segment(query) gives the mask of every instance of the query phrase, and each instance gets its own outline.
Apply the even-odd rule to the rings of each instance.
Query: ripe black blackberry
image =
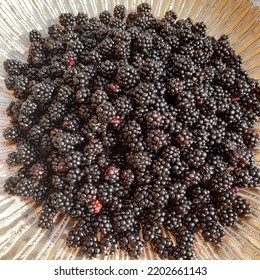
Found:
[[[123,233],[127,231],[132,231],[136,223],[133,212],[128,210],[129,211],[127,211],[122,210],[114,214],[114,225],[115,231],[119,233]]]
[[[234,226],[235,224],[238,220],[238,215],[232,208],[222,207],[218,212],[219,222],[224,226]]]
[[[165,259],[171,258],[173,254],[174,248],[173,244],[170,238],[165,237],[161,236],[156,238],[155,238],[152,243],[153,248],[155,252],[159,255],[160,258]]]
[[[222,242],[224,234],[222,227],[217,224],[211,224],[213,223],[206,225],[205,225],[202,230],[202,235],[205,240],[205,241],[209,242],[218,243]]]
[[[193,203],[198,204],[209,203],[211,199],[211,194],[209,190],[205,188],[199,186],[194,188],[193,188],[191,192],[191,198],[193,202]]]
[[[117,81],[119,86],[124,89],[127,90],[128,90],[134,87],[139,81],[139,75],[137,71],[133,66],[130,65],[126,65],[119,68],[116,77],[116,81]]]
[[[118,248],[117,243],[117,237],[112,233],[110,233],[108,234],[100,240],[101,245],[101,249],[104,254],[107,255],[111,255],[115,254]]]
[[[209,224],[214,223],[216,223],[218,219],[217,213],[217,209],[211,204],[205,204],[198,208],[198,217],[201,223]]]
[[[228,190],[232,188],[233,187],[234,179],[234,178],[231,174],[224,172],[220,173],[217,173],[213,179],[212,180],[210,185],[210,189],[215,191],[219,191],[219,192]]]
[[[234,211],[239,215],[237,216],[246,217],[250,215],[252,211],[251,209],[251,205],[248,203],[247,203],[245,199],[244,199],[240,196],[236,196],[236,197],[233,203],[233,207]]]
[[[157,151],[161,148],[168,145],[169,143],[169,135],[164,132],[163,130],[157,129],[155,130],[150,130],[147,135],[146,142],[148,146],[151,151]]]
[[[99,18],[100,22],[104,24],[108,25],[112,16],[111,17],[111,13],[107,11],[104,11],[100,13]]]
[[[16,143],[20,141],[21,139],[21,135],[22,137],[20,129],[16,126],[14,126],[6,128],[3,132],[3,136],[6,140]]]
[[[180,245],[178,245],[174,247],[174,250],[173,255],[174,259],[179,260],[194,260],[195,258],[194,251],[192,247],[190,246]]]
[[[91,259],[97,257],[103,252],[101,251],[102,247],[96,235],[92,233],[88,233],[85,239],[84,243],[82,247],[82,253],[87,257]]]
[[[126,9],[124,5],[116,5],[114,8],[114,9],[113,13],[114,17],[118,18],[122,20],[125,18],[126,14]]]
[[[21,164],[20,158],[18,153],[16,152],[12,152],[8,154],[8,158],[6,159],[6,163],[10,166],[16,166]]]
[[[7,59],[3,64],[5,71],[9,74],[7,75],[13,76],[17,76],[23,73],[24,65],[20,62],[16,60],[12,59]]]
[[[166,217],[163,223],[163,225],[165,228],[165,229],[170,231],[174,233],[178,231],[179,228],[183,226],[182,219],[176,212],[172,211],[168,211],[166,214]]]

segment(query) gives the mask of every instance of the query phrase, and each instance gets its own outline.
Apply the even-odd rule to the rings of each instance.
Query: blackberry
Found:
[[[247,130],[243,136],[243,139],[245,144],[248,148],[252,148],[256,147],[258,142],[260,141],[260,137],[256,132],[249,130],[248,132]]]
[[[142,81],[149,82],[154,82],[160,79],[160,75],[161,77],[163,74],[163,70],[162,63],[159,61],[151,59],[146,59],[148,60],[145,60],[140,69],[140,74]]]
[[[34,145],[28,143],[22,142],[18,144],[17,148],[17,152],[21,162],[22,163],[27,166],[36,161],[38,161],[37,160],[39,156],[38,151]]]
[[[200,221],[201,222],[207,224],[214,223],[218,220],[217,211],[215,207],[211,204],[203,204],[198,210],[198,217]]]
[[[114,214],[114,226],[116,231],[120,233],[121,233],[131,230],[129,231],[133,230],[133,228],[136,222],[134,216],[132,212],[128,210],[129,211],[123,211],[123,210]]]
[[[124,5],[116,5],[114,8],[114,9],[113,13],[114,17],[118,18],[122,20],[125,18],[126,14],[126,9]]]
[[[250,204],[246,202],[247,201],[240,196],[237,196],[234,201],[233,203],[233,207],[234,211],[239,215],[237,216],[246,217],[250,215],[252,210],[251,211],[251,206]]]
[[[233,190],[224,190],[226,191],[218,192],[214,192],[213,195],[213,201],[214,205],[218,208],[224,205],[225,206],[232,206],[236,199],[235,194]]]
[[[195,149],[191,151],[190,151],[188,155],[187,156],[187,163],[192,167],[198,168],[199,167],[203,165],[204,165],[207,155],[207,153],[202,150]]]
[[[82,253],[87,257],[91,259],[94,258],[98,257],[102,252],[101,251],[102,246],[101,245],[96,235],[92,233],[88,233],[85,240],[83,245],[82,248]]]
[[[39,105],[39,106],[43,107],[44,106],[51,101],[53,93],[54,93],[54,87],[46,83],[38,83],[40,84],[36,84],[33,88],[32,91],[34,99],[36,100]]]
[[[179,227],[175,234],[176,238],[176,241],[178,245],[189,246],[193,245],[195,241],[194,237],[194,233],[188,229],[187,229],[184,227]]]
[[[16,152],[12,152],[8,154],[8,158],[6,159],[6,163],[10,166],[16,166],[20,164],[21,164],[20,158],[18,153]]]
[[[93,108],[97,108],[100,104],[106,101],[108,101],[108,97],[106,93],[107,92],[105,92],[101,90],[98,90],[94,92],[91,97],[91,104]]]
[[[79,12],[75,18],[76,24],[81,27],[85,27],[84,26],[88,21],[88,15],[82,12]]]
[[[101,234],[106,236],[113,231],[113,227],[111,219],[111,217],[105,213],[100,213],[102,214],[98,216],[96,224],[97,231],[101,233]]]
[[[19,128],[15,126],[11,127],[9,127],[5,129],[4,128],[3,135],[3,136],[6,140],[17,143],[18,142],[21,140],[21,132]]]
[[[102,252],[106,255],[112,255],[116,253],[118,247],[117,244],[117,239],[112,232],[106,235],[106,236],[102,238],[100,242],[101,244],[101,248]]]
[[[234,226],[235,224],[238,220],[238,216],[236,212],[231,208],[223,207],[218,212],[219,222],[224,226]]]
[[[110,12],[106,11],[104,11],[100,13],[99,18],[100,22],[104,24],[108,25],[112,16],[111,16]]]
[[[162,130],[158,129],[157,130],[153,130],[149,131],[147,136],[146,141],[148,145],[149,148],[153,151],[157,151],[161,148],[169,144],[169,135],[165,134],[166,133]]]
[[[69,212],[72,206],[73,202],[73,197],[69,196],[67,196],[62,192],[58,191],[60,192],[56,192],[51,199],[51,204],[57,211],[64,212]]]
[[[8,75],[13,76],[17,76],[21,74],[22,74],[23,68],[24,67],[22,63],[16,60],[12,59],[7,59],[9,60],[4,61],[3,65],[5,70],[6,71]]]
[[[137,84],[139,80],[139,76],[137,71],[133,66],[129,65],[126,65],[119,68],[116,76],[116,80],[121,88],[128,90],[132,88]]]
[[[130,99],[126,96],[120,96],[114,101],[113,105],[116,111],[116,115],[123,119],[124,117],[129,115],[132,111],[133,109],[133,105]]]
[[[166,215],[166,219],[164,221],[163,225],[165,228],[165,229],[170,231],[174,233],[183,225],[182,223],[182,219],[176,212],[172,211],[168,211]]]
[[[116,112],[113,106],[110,102],[105,101],[100,104],[99,105],[96,110],[97,116],[103,121],[107,123],[111,122],[115,117],[116,116]]]
[[[210,225],[205,225],[202,230],[202,235],[205,241],[209,242],[218,243],[222,242],[224,234],[222,227],[216,224],[208,224]]]
[[[183,130],[182,132],[178,134],[176,138],[176,142],[179,144],[181,149],[188,147],[191,145],[192,145],[193,141],[193,136],[191,132],[186,130]]]
[[[69,86],[64,86],[60,88],[57,94],[57,101],[63,104],[68,104],[71,100],[71,98],[73,94],[72,88]]]
[[[188,213],[184,219],[184,223],[183,223],[186,228],[192,232],[196,233],[202,226],[196,213],[193,213],[193,211],[190,211],[192,212]]]
[[[54,223],[54,218],[57,212],[56,211],[50,204],[48,200],[46,203],[45,202],[42,208],[42,211],[39,217],[39,221],[38,225],[42,228],[44,229],[48,229],[52,227]]]
[[[173,255],[174,259],[179,260],[195,260],[194,251],[191,246],[179,245],[178,245],[174,247],[174,250]]]
[[[154,251],[158,254],[160,258],[165,259],[165,258],[167,259],[173,256],[174,247],[172,241],[171,242],[170,238],[166,238],[161,236],[154,239],[152,244],[153,246]]]
[[[210,191],[207,189],[203,188],[199,186],[192,189],[191,197],[193,202],[193,203],[198,204],[209,203],[211,199]]]
[[[210,187],[212,190],[219,191],[219,192],[228,190],[232,188],[234,180],[233,176],[227,173],[223,172],[224,173],[217,173],[215,177],[212,179]]]
[[[137,105],[142,106],[147,106],[155,104],[156,100],[157,102],[156,90],[153,84],[151,83],[141,83],[131,94],[131,96],[134,100]]]
[[[84,220],[80,220],[69,232],[67,237],[66,242],[68,246],[69,247],[76,248],[83,245],[84,241],[86,237],[85,225]]]
[[[59,22],[64,28],[69,30],[69,29],[73,28],[72,27],[75,23],[75,18],[73,14],[69,13],[62,13],[59,17]]]

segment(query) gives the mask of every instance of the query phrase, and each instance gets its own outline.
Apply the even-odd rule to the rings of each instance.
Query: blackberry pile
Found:
[[[76,220],[76,225],[69,231],[67,242],[69,247],[82,247],[82,253],[89,258],[94,258],[101,254],[113,254],[119,249],[125,250],[133,258],[141,257],[145,247],[145,242],[149,242],[161,258],[194,259],[194,234],[200,230],[206,242],[222,242],[224,234],[222,226],[234,226],[239,218],[251,215],[250,205],[238,193],[238,189],[246,187],[256,188],[260,180],[260,171],[255,165],[253,150],[260,138],[253,130],[260,114],[260,104],[259,83],[250,77],[242,67],[242,61],[230,45],[228,37],[224,35],[217,39],[206,34],[206,25],[202,22],[194,23],[190,18],[177,20],[177,15],[169,10],[160,21],[151,14],[151,5],[143,3],[127,16],[125,7],[121,5],[116,6],[112,15],[107,11],[102,12],[98,18],[89,18],[84,12],[75,16],[70,13],[61,14],[57,25],[48,26],[48,37],[43,37],[39,31],[33,30],[29,33],[31,43],[26,64],[9,58],[3,65],[7,73],[6,87],[13,92],[15,98],[6,109],[12,123],[2,134],[7,140],[17,144],[17,150],[9,154],[7,162],[10,166],[20,166],[18,174],[7,179],[5,183],[6,193],[32,199],[43,205],[38,226],[49,229],[55,222],[55,218],[60,212]],[[177,238],[175,243],[163,235],[163,228]]]

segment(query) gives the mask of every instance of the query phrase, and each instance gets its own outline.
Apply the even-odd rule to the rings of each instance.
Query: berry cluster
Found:
[[[194,234],[200,230],[205,241],[218,243],[222,241],[224,234],[222,226],[234,226],[240,217],[251,215],[251,207],[238,193],[239,188],[250,187],[255,188],[260,182],[260,172],[254,162],[254,153],[250,150],[258,144],[259,136],[252,130],[260,114],[258,82],[250,77],[241,65],[241,59],[231,47],[227,36],[223,35],[218,39],[207,36],[204,22],[194,23],[190,18],[177,20],[177,15],[169,10],[160,21],[151,14],[151,5],[143,3],[127,16],[124,5],[116,5],[112,16],[108,11],[101,12],[98,18],[90,18],[81,12],[76,16],[70,13],[61,14],[57,25],[48,26],[48,37],[43,38],[40,32],[33,30],[28,34],[31,42],[27,64],[10,59],[3,64],[7,73],[6,86],[16,98],[6,109],[12,123],[2,134],[7,140],[17,144],[17,150],[9,154],[7,162],[10,166],[22,166],[16,175],[6,179],[5,188],[7,193],[33,199],[43,205],[38,225],[44,228],[51,228],[58,213],[64,213],[78,221],[68,234],[67,243],[70,247],[82,247],[82,253],[89,258],[94,258],[101,254],[112,254],[121,248],[134,258],[140,258],[144,250],[144,242],[149,242],[161,258],[194,259]],[[176,244],[162,234],[163,228],[176,237]]]

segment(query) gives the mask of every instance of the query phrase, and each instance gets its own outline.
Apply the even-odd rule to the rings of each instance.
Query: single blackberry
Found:
[[[84,171],[79,168],[75,168],[74,166],[74,168],[69,170],[66,176],[66,181],[68,182],[69,186],[75,187],[76,183],[80,182],[82,178],[84,175]]]
[[[147,82],[151,82],[153,83],[160,79],[160,78],[163,74],[163,70],[162,63],[159,61],[152,59],[146,59],[140,68],[140,74],[142,81]]]
[[[44,229],[48,229],[52,227],[54,223],[54,219],[56,214],[57,214],[57,211],[53,208],[49,202],[48,200],[47,202],[45,202],[42,208],[42,211],[39,217],[39,224],[38,222],[39,227],[43,228]]]
[[[117,240],[116,235],[115,237],[113,233],[110,233],[108,234],[100,240],[101,245],[101,249],[104,254],[107,255],[111,255],[115,254],[118,248],[117,244]]]
[[[43,83],[36,84],[33,88],[32,91],[33,96],[36,101],[39,105],[41,107],[45,106],[45,105],[51,101],[53,93],[54,93],[54,87],[48,84],[43,82]]]
[[[70,101],[71,103],[73,92],[72,88],[70,86],[66,85],[67,86],[62,86],[57,93],[57,101],[61,103],[62,104],[68,104]]]
[[[209,203],[211,199],[211,194],[209,190],[199,186],[194,188],[193,187],[191,194],[191,198],[193,202],[193,203],[198,204]]]
[[[38,151],[34,145],[24,142],[22,142],[17,145],[17,152],[21,162],[22,163],[27,166],[31,164],[36,161],[39,157],[39,155]]]
[[[189,170],[185,171],[184,172],[182,182],[187,185],[189,186],[193,186],[199,184],[201,180],[201,174],[199,174],[196,170],[192,170],[188,171]]]
[[[248,203],[247,203],[245,199],[244,199],[240,196],[236,196],[236,197],[233,203],[233,207],[234,211],[239,215],[237,216],[246,217],[250,215],[252,211],[251,209],[251,205]]]
[[[106,93],[107,92],[105,92],[101,90],[98,90],[94,92],[91,97],[91,103],[92,107],[96,109],[100,104],[106,101],[108,101],[108,97]]]
[[[12,127],[5,128],[3,132],[3,136],[6,140],[16,143],[20,141],[21,139],[22,134],[21,133],[20,129],[16,126],[12,126]]]
[[[79,220],[75,226],[69,231],[66,241],[68,247],[76,248],[83,245],[84,241],[86,237],[85,224],[84,220]]]
[[[253,148],[257,146],[257,145],[260,140],[260,135],[255,132],[251,130],[247,130],[243,136],[243,138],[245,145],[249,148]]]
[[[70,30],[75,23],[75,18],[73,14],[69,13],[62,13],[59,17],[59,22],[65,29]]]
[[[111,16],[110,12],[106,11],[104,11],[100,13],[99,18],[100,22],[104,24],[108,25],[112,16]]]
[[[135,191],[134,194],[135,201],[137,202],[138,207],[143,208],[149,208],[153,206],[154,206],[154,204],[152,194],[152,189],[151,185],[141,185],[143,186],[138,186]]]
[[[140,79],[137,71],[133,66],[129,65],[126,65],[119,68],[116,76],[116,80],[121,88],[128,90],[134,87],[139,81],[139,79]]]
[[[197,180],[200,178],[197,178],[198,176],[192,173],[189,175],[187,172],[189,168],[188,164],[184,161],[179,158],[175,162],[172,166],[172,167],[171,171],[173,175],[180,177],[182,177],[186,176],[187,178],[185,180],[188,184],[197,183]]]
[[[216,224],[208,224],[210,225],[205,225],[202,230],[202,235],[205,241],[214,243],[218,243],[222,242],[224,234],[222,227]]]
[[[51,38],[57,40],[61,38],[63,32],[61,27],[58,25],[55,24],[48,27],[48,33],[50,37]]]
[[[124,96],[120,96],[114,101],[113,105],[116,111],[116,115],[120,117],[119,121],[130,114],[131,113],[133,109],[133,105],[131,101],[127,96],[123,95]]]
[[[169,144],[169,135],[164,132],[163,130],[157,129],[155,130],[151,130],[148,132],[146,140],[147,144],[151,151],[157,151],[161,148]]]
[[[198,217],[200,221],[201,222],[206,224],[215,223],[217,222],[218,218],[217,213],[217,209],[211,204],[205,204],[198,208]]]
[[[51,203],[52,207],[53,207],[58,211],[66,213],[67,211],[67,214],[70,210],[73,204],[73,198],[71,195],[71,193],[69,196],[64,193],[60,191],[53,194],[53,195],[51,199]]]
[[[192,232],[196,233],[199,229],[201,229],[202,226],[200,221],[196,213],[193,212],[193,210],[185,216],[183,224],[184,224],[184,226]]]
[[[110,215],[109,215],[105,213],[101,213],[98,217],[96,222],[96,226],[98,233],[99,231],[102,235],[106,236],[110,233],[113,232],[113,226],[112,221]]]
[[[5,192],[11,195],[14,195],[15,194],[15,190],[19,181],[21,180],[21,177],[19,176],[11,176],[7,178],[4,183],[3,187]]]
[[[187,130],[184,130],[180,132],[176,137],[175,141],[179,144],[181,149],[187,148],[188,147],[192,145],[193,141],[193,136],[192,132],[191,132]]]
[[[3,65],[5,70],[6,71],[8,75],[13,76],[17,76],[21,74],[22,74],[24,65],[20,62],[16,60],[12,59],[7,59],[9,60],[4,61]]]
[[[203,165],[204,165],[207,155],[207,153],[205,151],[197,149],[196,149],[189,151],[189,152],[187,156],[187,163],[192,167],[198,168]]]
[[[217,173],[213,179],[212,180],[210,185],[210,189],[212,190],[219,191],[219,192],[228,190],[232,188],[233,186],[234,181],[234,177],[232,175],[225,172],[221,172],[223,173]]]
[[[58,102],[54,102],[49,106],[48,110],[49,116],[51,121],[56,122],[60,121],[66,114],[67,112],[67,108],[63,103],[56,101]]]
[[[168,259],[168,258],[172,257],[174,249],[174,247],[172,241],[171,242],[170,238],[160,236],[160,237],[155,238],[152,243],[153,248],[155,252],[159,255],[160,258],[164,259]]]
[[[235,224],[238,220],[238,215],[232,208],[222,207],[218,212],[219,222],[224,226],[234,226]]]
[[[97,115],[103,122],[108,123],[112,122],[116,115],[116,113],[115,109],[111,103],[107,101],[105,101],[98,105],[98,106],[96,110]]]
[[[82,12],[78,12],[77,16],[75,18],[76,24],[81,27],[85,27],[84,26],[88,21],[88,15]]]
[[[215,204],[217,208],[220,208],[222,206],[232,206],[236,199],[236,198],[235,194],[233,190],[226,190],[224,191],[218,192],[213,192],[212,195],[214,206]]]
[[[178,245],[174,247],[174,250],[173,255],[174,259],[179,260],[195,260],[194,251],[191,246],[179,245]]]
[[[163,225],[165,228],[165,229],[170,231],[174,233],[183,225],[182,223],[182,219],[176,212],[172,211],[167,211],[165,221],[164,219]]]
[[[18,153],[16,152],[12,152],[8,154],[8,158],[6,159],[6,163],[10,166],[16,166],[21,164],[21,161]]]
[[[126,9],[124,5],[116,5],[114,8],[113,14],[115,18],[118,18],[122,20],[125,18],[126,14]]]
[[[29,179],[23,178],[18,183],[15,189],[15,194],[20,196],[24,198],[28,198],[31,197],[34,191],[34,184],[33,180],[28,178]]]
[[[132,212],[128,210],[125,211],[123,210],[116,213],[115,212],[114,219],[114,227],[117,232],[121,233],[131,230],[129,231],[133,230],[134,226],[136,223],[136,221]]]
[[[175,233],[176,241],[178,245],[189,246],[193,245],[195,241],[194,237],[194,233],[188,229],[184,227],[180,227]]]
[[[102,252],[101,251],[102,246],[98,240],[97,236],[93,233],[88,233],[84,242],[84,243],[82,247],[82,253],[87,256],[86,257],[91,259],[94,258],[98,257]]]

